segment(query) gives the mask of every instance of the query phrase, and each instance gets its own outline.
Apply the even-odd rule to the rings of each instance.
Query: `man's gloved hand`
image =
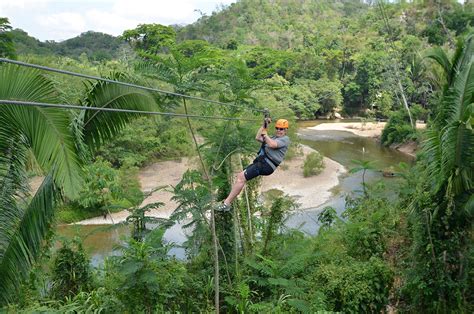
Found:
[[[268,118],[265,118],[263,124],[263,128],[266,129],[271,122],[271,118],[270,117],[266,117]]]

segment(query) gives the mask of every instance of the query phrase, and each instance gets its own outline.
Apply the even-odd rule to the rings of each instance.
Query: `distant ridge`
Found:
[[[74,58],[78,58],[81,54],[85,54],[91,60],[97,61],[106,60],[110,60],[117,57],[120,49],[125,43],[117,37],[99,32],[90,31],[85,32],[78,36],[61,42],[49,41],[42,42],[31,36],[26,32],[20,29],[15,29],[11,31],[14,44],[18,54],[36,54],[43,55],[52,54],[66,56]]]

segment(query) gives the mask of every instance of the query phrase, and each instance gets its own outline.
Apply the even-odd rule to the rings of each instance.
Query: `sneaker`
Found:
[[[219,204],[218,204],[215,209],[215,210],[223,212],[227,212],[231,210],[231,206],[226,204],[223,202]]]

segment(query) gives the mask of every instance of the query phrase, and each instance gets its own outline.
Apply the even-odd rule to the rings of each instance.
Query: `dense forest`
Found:
[[[474,312],[474,248],[473,241],[474,187],[474,3],[453,1],[265,0],[240,0],[188,25],[141,24],[117,37],[91,31],[61,42],[41,42],[10,23],[8,17],[0,17],[0,57],[146,86],[148,90],[32,69],[0,61],[0,308],[9,313],[110,313],[219,312],[242,313],[389,312],[470,313]],[[232,212],[215,212],[215,205],[229,193],[233,174],[255,154],[254,131],[261,124],[263,108],[268,108],[273,117],[286,117],[292,126],[302,120],[358,117],[364,121],[387,120],[379,142],[386,146],[412,141],[420,147],[414,165],[399,165],[400,181],[389,187],[380,182],[363,183],[363,192],[348,195],[342,216],[329,206],[318,214],[319,232],[313,236],[285,226],[285,217],[299,205],[285,195],[275,197],[269,204],[258,201],[259,179],[249,182],[245,195],[234,202]],[[107,258],[102,267],[93,267],[79,239],[57,239],[55,226],[109,213],[128,207],[130,235],[120,254]],[[178,206],[169,219],[155,219],[146,213],[163,205],[158,203],[139,206],[145,197],[136,178],[139,169],[155,161],[187,156],[196,160],[196,168],[188,170],[172,190]],[[10,105],[8,100],[173,113],[181,117],[28,106]],[[183,245],[187,257],[183,260],[172,257],[162,235],[178,221],[191,231]],[[288,158],[298,154],[297,128],[289,129],[292,142]],[[43,176],[37,192],[29,189],[29,177]],[[355,161],[358,166],[350,171],[366,171],[372,167],[368,162]],[[193,115],[225,117],[235,120],[193,119]],[[423,132],[414,126],[420,119],[428,124]],[[192,97],[205,98],[214,102],[204,102]]]

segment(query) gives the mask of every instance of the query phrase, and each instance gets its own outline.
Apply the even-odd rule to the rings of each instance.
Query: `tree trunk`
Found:
[[[219,271],[218,248],[215,221],[214,200],[212,192],[212,180],[209,175],[205,166],[204,161],[201,155],[199,147],[189,117],[187,116],[186,118],[188,125],[190,131],[193,139],[200,162],[206,178],[208,180],[211,197],[211,231],[213,243],[214,253],[214,279],[215,301],[215,309],[216,313],[220,313],[219,304],[220,303],[219,296],[220,292],[219,285]],[[188,115],[188,110],[187,108],[186,99],[182,98],[185,111],[185,114]]]

